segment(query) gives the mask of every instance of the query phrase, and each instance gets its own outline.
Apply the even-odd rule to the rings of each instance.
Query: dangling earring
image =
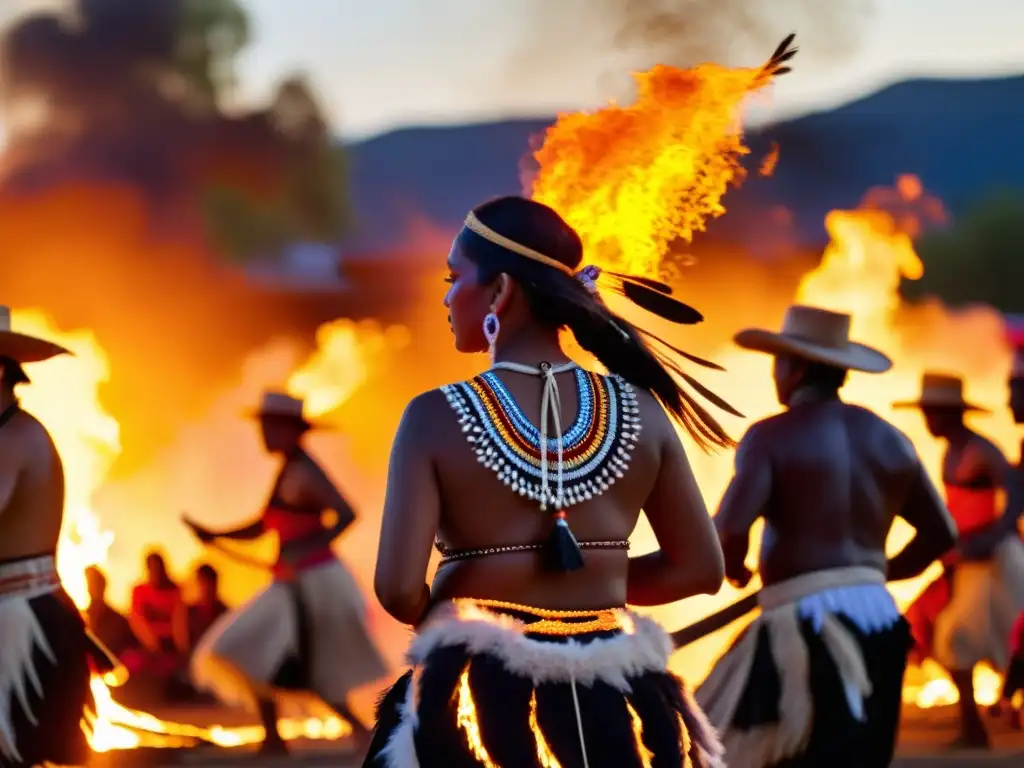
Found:
[[[483,333],[488,343],[490,356],[493,362],[495,350],[495,346],[500,330],[500,322],[498,316],[492,311],[487,314],[483,321]]]

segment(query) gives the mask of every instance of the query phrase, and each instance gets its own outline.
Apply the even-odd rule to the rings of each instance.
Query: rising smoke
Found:
[[[875,0],[774,0],[768,3],[761,0],[563,0],[557,3],[541,0],[521,0],[508,12],[531,21],[522,27],[507,68],[510,77],[541,77],[555,64],[563,68],[584,57],[594,67],[593,76],[617,89],[631,70],[645,70],[658,63],[684,67],[710,61],[729,66],[758,66],[785,35],[795,31],[801,49],[799,71],[812,67],[833,67],[848,62],[861,48],[875,10]]]
[[[331,133],[302,78],[283,78],[275,99],[265,106],[240,110],[232,101],[231,60],[248,38],[247,20],[234,0],[39,0],[19,4],[23,14],[8,21],[0,45],[0,112],[5,136],[0,165],[0,252],[5,278],[0,304],[44,308],[65,327],[91,327],[112,358],[111,405],[125,429],[125,456],[144,458],[139,446],[151,446],[174,433],[189,407],[199,407],[212,382],[230,374],[239,357],[276,330],[309,329],[325,318],[322,310],[295,323],[297,311],[256,292],[216,258],[219,242],[211,239],[210,204],[220,204],[221,236],[248,235],[248,246],[271,241],[281,218],[287,218],[293,234],[326,240],[335,234],[342,177],[330,163]]]
[[[0,51],[2,74],[0,101],[7,141],[0,190],[19,192],[46,190],[63,183],[80,182],[127,185],[143,196],[155,214],[175,211],[164,233],[180,228],[182,212],[225,187],[254,200],[287,197],[289,180],[318,161],[332,138],[311,93],[301,78],[284,79],[273,102],[264,109],[227,112],[233,92],[232,59],[248,40],[247,18],[234,0],[78,0],[25,15],[6,30]],[[313,203],[292,210],[306,231],[330,237],[336,220]]]

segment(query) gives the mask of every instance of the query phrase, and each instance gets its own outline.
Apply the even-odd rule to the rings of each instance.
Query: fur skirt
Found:
[[[889,766],[893,758],[900,715],[902,683],[911,641],[909,628],[882,582],[882,573],[868,569],[854,568],[812,573],[761,589],[761,614],[742,633],[722,657],[695,694],[711,722],[721,732],[729,768],[805,767],[854,768]]]
[[[28,767],[47,764],[82,765],[87,762],[90,752],[85,728],[94,705],[90,683],[93,672],[110,676],[123,675],[123,670],[88,631],[75,605],[60,587],[52,556],[48,555],[0,562],[0,768]]]
[[[371,748],[364,764],[376,768],[454,768],[488,766],[507,768],[668,768],[721,766],[722,747],[680,679],[666,670],[672,643],[659,624],[623,609],[582,612],[551,611],[491,601],[461,600],[441,606],[421,629],[408,650],[409,669],[382,698]]]

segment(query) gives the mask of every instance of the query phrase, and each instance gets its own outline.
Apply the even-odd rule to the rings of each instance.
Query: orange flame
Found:
[[[537,710],[536,689],[531,692],[529,720],[529,726],[534,736],[538,760],[542,768],[562,768],[561,764],[557,759],[550,747],[540,728],[537,715]]]
[[[120,453],[119,426],[100,401],[99,389],[110,378],[107,356],[90,331],[63,332],[41,310],[13,311],[13,323],[20,331],[47,338],[73,350],[74,356],[60,357],[32,369],[32,384],[18,392],[24,408],[38,417],[51,433],[64,463],[67,493],[64,522],[58,549],[58,568],[63,586],[81,611],[89,606],[89,596],[84,575],[87,567],[106,563],[115,535],[103,529],[92,507],[93,496],[105,482],[108,471]],[[321,347],[293,375],[289,388],[308,399],[316,416],[340,406],[365,379],[377,356],[407,343],[407,332],[401,328],[382,330],[371,324],[355,325],[342,321],[325,326],[317,337]],[[96,704],[96,716],[84,725],[94,752],[140,747],[181,747],[201,740],[227,747],[256,743],[263,739],[262,727],[202,727],[166,721],[148,713],[131,710],[117,703],[103,678],[94,677],[91,685]],[[282,718],[278,726],[286,739],[339,739],[351,734],[351,726],[319,702],[309,702],[309,716]]]
[[[631,724],[638,756],[640,759],[643,768],[652,768],[653,763],[654,753],[645,746],[643,739],[643,722],[639,715],[627,699],[626,703],[627,709],[631,719]]]
[[[457,701],[457,726],[462,730],[466,737],[468,747],[478,762],[486,768],[497,768],[496,764],[492,761],[483,742],[477,711],[473,697],[469,678],[471,665],[467,664],[459,679],[459,686],[456,693]]]
[[[403,325],[384,328],[372,321],[356,323],[346,318],[323,324],[316,333],[317,348],[310,358],[289,377],[287,387],[290,394],[304,399],[308,417],[317,418],[337,409],[353,395],[367,380],[373,369],[380,366],[384,355],[401,349],[409,344],[410,333]]]
[[[773,142],[771,146],[770,150],[762,160],[758,170],[759,175],[767,177],[773,174],[778,162],[779,156],[779,145]]]
[[[635,75],[638,96],[630,107],[611,104],[598,112],[565,114],[548,130],[535,158],[539,164],[531,197],[556,209],[580,234],[591,262],[607,268],[656,277],[674,240],[691,241],[695,233],[704,229],[707,218],[720,216],[725,210],[721,200],[729,186],[745,176],[740,160],[749,151],[742,141],[741,107],[746,98],[772,80],[763,69],[726,68],[712,63],[685,70],[662,65]]]
[[[935,209],[913,177],[903,177],[895,190],[866,195],[867,205],[854,211],[833,211],[825,221],[831,240],[818,267],[802,278],[795,301],[853,314],[851,338],[882,350],[894,360],[894,370],[880,377],[853,373],[844,391],[844,399],[868,408],[896,424],[913,442],[934,481],[941,487],[941,444],[928,434],[918,413],[894,411],[893,401],[914,398],[924,369],[961,371],[978,401],[993,403],[1006,402],[1006,381],[1010,359],[1001,334],[1001,318],[987,309],[974,309],[953,315],[932,304],[914,308],[902,304],[897,291],[901,277],[918,278],[924,269],[913,248],[910,232],[920,223],[908,215],[907,208],[916,201],[926,211]],[[747,415],[748,423],[775,414],[779,409],[771,383],[770,358],[737,350],[730,342],[709,355],[728,370],[712,387]],[[713,510],[733,473],[731,455],[706,455],[695,448],[689,452],[702,492]],[[653,611],[669,626],[681,626],[736,599],[739,593],[727,586],[717,595]],[[672,665],[689,677],[698,677],[724,648],[732,632],[722,632],[677,654]],[[951,700],[951,684],[937,676],[935,667],[923,669],[921,684],[908,684],[905,695],[923,707]],[[1009,454],[1016,452],[1018,435],[1004,412],[977,417],[980,428]],[[900,605],[905,608],[941,570],[935,563],[920,578],[890,586]],[[981,703],[991,700],[1000,676],[979,668],[977,698]],[[888,543],[891,554],[909,541],[911,529],[898,519]],[[653,535],[644,523],[633,537],[639,551],[655,548]],[[881,210],[871,202],[881,198],[905,204],[896,214]],[[732,431],[742,431],[743,421],[733,420]],[[756,564],[757,550],[751,551],[751,565]]]

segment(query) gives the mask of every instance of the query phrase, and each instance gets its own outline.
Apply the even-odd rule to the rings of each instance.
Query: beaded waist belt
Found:
[[[451,549],[447,547],[439,541],[435,541],[435,547],[442,556],[441,563],[493,555],[538,551],[544,550],[546,543],[536,543],[498,546],[481,548]],[[629,540],[601,540],[599,541],[577,541],[580,550],[629,550]]]
[[[53,592],[61,586],[53,555],[43,555],[35,557],[19,559],[0,563],[0,599],[14,597],[32,597]]]
[[[522,622],[521,630],[524,634],[570,636],[596,632],[621,630],[631,632],[633,624],[630,614],[624,608],[611,608],[592,610],[555,610],[538,608],[521,604],[495,600],[461,598],[453,600],[459,618],[465,620],[480,620],[494,614],[509,616]]]

